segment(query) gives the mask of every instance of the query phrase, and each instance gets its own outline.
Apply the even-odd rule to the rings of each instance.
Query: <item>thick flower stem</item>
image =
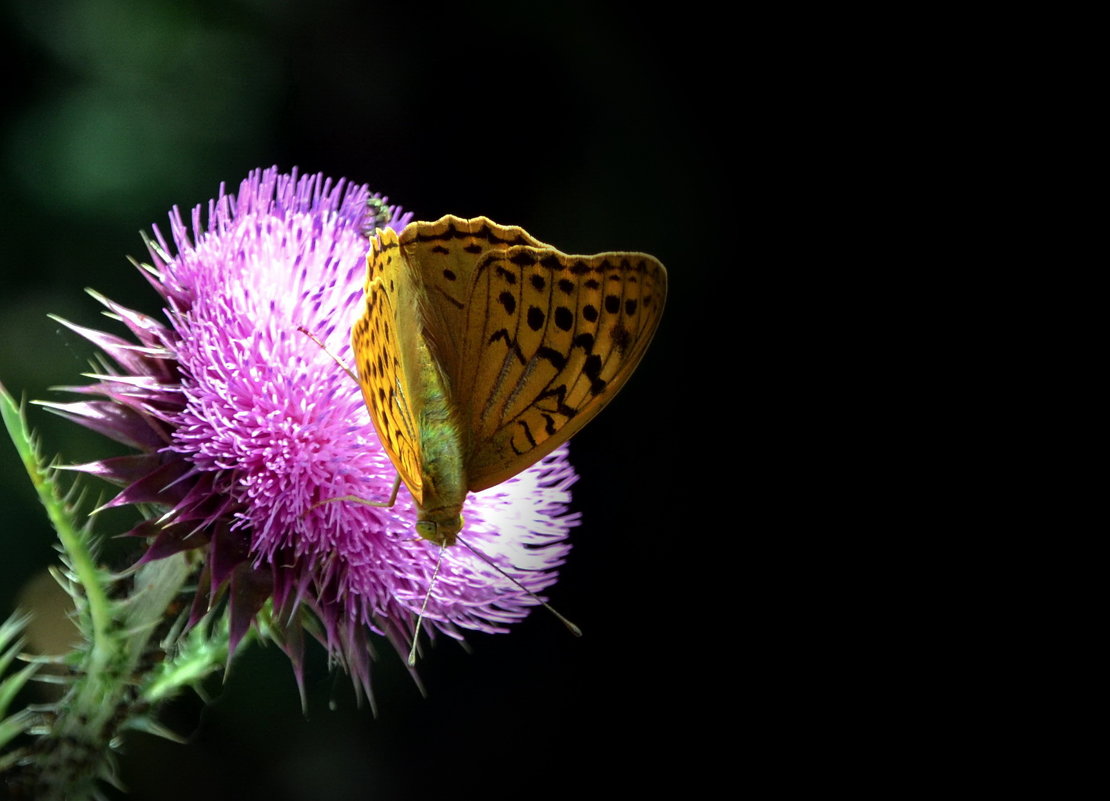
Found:
[[[89,645],[85,664],[79,667],[76,680],[58,707],[49,732],[37,743],[35,764],[38,798],[48,801],[91,797],[99,779],[112,780],[111,742],[134,715],[145,715],[145,700],[140,690],[150,679],[146,674],[151,668],[142,664],[150,638],[190,573],[189,562],[183,553],[142,566],[135,574],[131,594],[124,600],[110,602],[112,614],[108,623]]]
[[[181,553],[143,565],[127,576],[114,576],[97,565],[92,548],[93,537],[75,523],[76,511],[59,490],[53,471],[43,465],[23,414],[9,394],[0,385],[0,413],[62,545],[66,569],[57,574],[76,603],[75,619],[86,643],[66,660],[71,672],[68,690],[58,703],[42,709],[28,732],[40,735],[25,749],[18,775],[4,777],[2,786],[40,801],[77,801],[96,797],[99,780],[114,781],[113,741],[122,729],[143,727],[150,704],[186,684],[191,683],[226,659],[226,637],[214,637],[214,647],[190,656],[188,671],[175,664],[176,651],[171,650],[169,663],[183,679],[173,687],[166,686],[167,665],[146,658],[152,651],[151,637],[167,619],[167,612],[193,570],[189,555]],[[157,693],[149,692],[160,681]]]

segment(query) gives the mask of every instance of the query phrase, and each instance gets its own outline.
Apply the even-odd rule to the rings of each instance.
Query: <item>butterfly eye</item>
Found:
[[[416,523],[416,528],[418,535],[422,538],[433,542],[437,542],[437,525],[434,521],[421,520]]]

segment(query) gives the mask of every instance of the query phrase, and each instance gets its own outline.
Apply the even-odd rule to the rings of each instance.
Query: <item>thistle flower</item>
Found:
[[[140,523],[130,534],[149,540],[143,562],[190,548],[205,554],[193,612],[195,621],[228,589],[232,648],[268,599],[281,626],[279,640],[301,677],[302,624],[318,637],[369,693],[368,630],[388,636],[399,651],[407,653],[416,618],[431,584],[424,626],[461,640],[464,629],[501,633],[538,602],[463,547],[448,548],[433,583],[439,547],[415,537],[413,506],[404,487],[390,509],[326,500],[349,495],[378,501],[388,498],[396,474],[379,442],[357,384],[303,329],[314,334],[343,364],[351,364],[350,328],[362,296],[368,233],[376,226],[399,229],[412,218],[360,186],[315,175],[281,174],[274,168],[252,172],[234,195],[223,190],[208,206],[206,222],[198,205],[188,226],[176,207],[170,215],[170,243],[157,228],[147,242],[152,263],[137,265],[166,302],[164,322],[124,307],[93,293],[128,329],[136,341],[62,322],[100,348],[115,366],[92,376],[97,383],[69,389],[100,398],[47,405],[60,414],[136,449],[136,453],[75,467],[125,487],[107,506],[155,503],[164,514]],[[532,593],[551,585],[569,549],[566,536],[579,517],[566,511],[574,473],[563,447],[512,480],[468,498],[463,536]]]

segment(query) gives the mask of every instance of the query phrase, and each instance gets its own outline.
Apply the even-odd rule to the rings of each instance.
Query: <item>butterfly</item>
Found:
[[[358,381],[379,438],[399,476],[393,496],[403,480],[418,507],[417,534],[441,546],[453,545],[463,524],[462,509],[467,494],[494,486],[533,465],[581,429],[616,395],[638,364],[659,324],[667,289],[666,270],[656,258],[642,253],[610,252],[589,256],[567,255],[514,226],[502,226],[483,217],[469,219],[446,216],[435,222],[412,222],[400,232],[378,228],[371,238],[363,303],[351,332]]]

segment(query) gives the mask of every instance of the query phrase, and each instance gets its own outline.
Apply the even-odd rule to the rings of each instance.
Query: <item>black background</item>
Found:
[[[318,650],[309,661],[309,714],[303,715],[288,665],[274,648],[248,650],[233,666],[226,686],[210,681],[210,705],[189,695],[169,707],[165,718],[186,746],[134,733],[125,740],[120,772],[134,799],[414,799],[460,797],[563,797],[576,792],[682,791],[687,798],[740,757],[722,752],[739,722],[729,700],[743,671],[745,614],[735,543],[741,491],[736,464],[744,437],[738,404],[721,390],[742,368],[735,344],[711,334],[718,322],[739,326],[738,263],[725,243],[738,234],[728,165],[746,124],[743,93],[725,66],[736,57],[718,23],[685,6],[660,14],[588,2],[533,6],[504,2],[418,7],[403,3],[128,2],[71,0],[46,9],[28,1],[3,4],[0,39],[7,74],[24,76],[5,95],[2,114],[0,380],[18,397],[49,398],[51,385],[77,383],[91,351],[45,316],[51,312],[82,324],[110,328],[82,289],[88,286],[133,308],[157,314],[159,300],[123,257],[144,255],[138,231],[164,222],[169,208],[207,202],[223,180],[233,187],[253,168],[277,165],[363,181],[426,220],[450,213],[515,224],[570,253],[623,249],[652,252],[668,267],[671,296],[657,339],[621,395],[573,441],[574,506],[585,517],[551,602],[587,632],[579,641],[540,612],[502,636],[472,635],[469,653],[442,638],[421,667],[428,697],[422,697],[384,643],[376,674],[377,716],[356,706],[345,677],[329,673]],[[0,444],[0,502],[3,508],[0,614],[11,611],[25,582],[51,563],[53,537],[12,449]],[[103,442],[32,408],[46,451],[73,463],[103,456]],[[127,527],[127,517],[104,520],[104,533]]]

